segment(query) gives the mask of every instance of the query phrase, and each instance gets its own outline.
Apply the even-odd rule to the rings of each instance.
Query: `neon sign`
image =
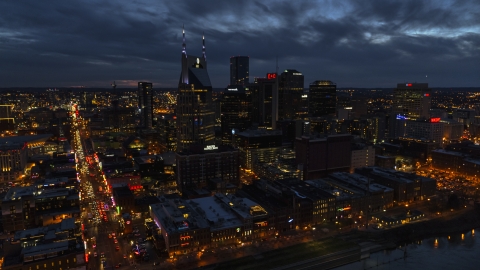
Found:
[[[405,116],[399,114],[399,115],[396,116],[396,119],[399,120],[407,120],[408,118],[409,117]]]
[[[425,93],[424,95],[425,97],[429,97],[431,95],[429,93]]]
[[[277,74],[275,73],[267,73],[267,79],[270,79],[268,80],[272,79],[276,79],[277,78]]]
[[[413,84],[409,83],[405,85],[408,87],[411,87],[412,85]]]
[[[430,118],[430,122],[432,123],[436,123],[440,122],[440,119],[442,118],[436,118],[438,117],[434,118]]]
[[[219,148],[214,145],[208,145],[203,149],[206,150],[215,150]]]

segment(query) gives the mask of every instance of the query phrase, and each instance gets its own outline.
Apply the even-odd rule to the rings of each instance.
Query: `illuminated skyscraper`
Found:
[[[233,134],[244,131],[252,125],[252,105],[250,91],[246,91],[243,86],[230,86],[226,88],[220,101],[221,115],[221,121],[222,143],[225,144],[232,144]]]
[[[258,127],[270,129],[271,128],[275,129],[276,121],[278,118],[278,102],[277,79],[277,73],[267,73],[266,78],[255,78],[255,82],[249,85],[247,89],[251,93],[252,101],[252,122],[258,124]]]
[[[153,113],[153,94],[152,83],[146,82],[138,82],[138,89],[137,94],[138,102],[138,106],[140,114],[140,124],[142,128],[151,129],[153,124],[152,125]]]
[[[8,104],[0,104],[0,131],[12,130],[13,132],[15,124],[15,120],[14,116],[12,112],[12,107],[13,109],[14,105]]]
[[[310,117],[317,117],[331,115],[335,115],[336,111],[336,84],[330,81],[318,80],[310,84],[308,97],[308,101],[309,105],[308,113]]]
[[[431,90],[428,86],[428,83],[399,83],[393,93],[393,102],[392,111],[394,116],[399,115],[399,114],[405,116],[409,119],[428,118],[430,117],[431,99]]]
[[[247,56],[236,56],[230,58],[230,85],[245,85],[249,83],[249,57]]]
[[[284,71],[280,76],[279,81],[279,90],[278,119],[294,119],[298,118],[297,113],[301,111],[302,98],[304,87],[304,77],[302,73],[296,70],[289,69]]]
[[[188,150],[192,144],[213,145],[215,136],[214,131],[214,111],[212,99],[212,87],[207,70],[207,65],[205,47],[205,40],[203,36],[202,57],[187,55],[185,39],[185,32],[183,29],[183,41],[181,61],[182,67],[178,90],[177,104],[176,108],[177,124],[177,152],[184,150]]]

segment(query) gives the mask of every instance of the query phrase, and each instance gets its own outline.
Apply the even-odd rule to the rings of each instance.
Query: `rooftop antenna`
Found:
[[[203,31],[202,38],[202,50],[203,58],[206,62],[206,53],[205,42],[205,38],[204,33]]]
[[[182,49],[182,54],[185,54],[186,56],[186,48],[185,35],[184,24],[182,27],[183,40]]]
[[[111,85],[113,89],[114,90],[115,90],[117,85],[116,86],[115,80]]]

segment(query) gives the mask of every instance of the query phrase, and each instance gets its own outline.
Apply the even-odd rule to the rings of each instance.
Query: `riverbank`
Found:
[[[359,231],[353,230],[347,233],[336,236],[346,241],[350,241],[358,243],[365,242],[371,242],[379,244],[385,249],[393,249],[403,244],[416,241],[433,236],[447,236],[450,234],[466,232],[476,228],[480,228],[480,212],[472,208],[468,209],[463,209],[452,215],[445,216],[403,225],[398,227],[382,230],[361,230]]]
[[[441,217],[421,222],[409,224],[396,228],[391,229],[376,233],[376,239],[379,236],[388,242],[392,242],[396,245],[401,245],[405,243],[411,242],[434,236],[441,236],[456,233],[460,233],[480,227],[480,213],[474,209],[463,210],[462,213],[453,217]]]
[[[462,233],[480,227],[480,212],[472,208],[460,210],[445,216],[403,225],[398,227],[385,230],[365,231],[353,231],[335,236],[316,240],[283,248],[271,250],[254,255],[247,256],[237,259],[203,267],[209,269],[270,269],[274,268],[281,269],[315,269],[321,266],[322,269],[330,269],[366,258],[372,253],[388,249],[394,249],[403,244],[420,240],[430,237]]]

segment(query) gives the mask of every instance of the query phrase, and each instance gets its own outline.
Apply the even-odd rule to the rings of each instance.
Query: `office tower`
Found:
[[[367,137],[368,140],[375,143],[379,143],[383,141],[385,137],[386,117],[383,113],[378,113],[380,114],[367,118],[368,124],[368,132],[369,130]]]
[[[140,114],[140,123],[142,128],[151,129],[153,124],[152,125],[153,113],[153,94],[152,83],[146,82],[138,82],[138,89],[137,94],[138,102],[138,106]]]
[[[303,172],[303,179],[308,180],[326,176],[330,173],[338,171],[342,171],[349,172],[351,165],[351,147],[353,136],[349,134],[339,134],[321,138],[313,138],[305,136],[297,138],[295,142],[296,156],[296,162]]]
[[[27,150],[26,143],[20,142],[19,140],[12,142],[11,140],[7,140],[3,139],[0,143],[0,182],[2,183],[13,182],[19,180],[24,172],[25,167],[27,163]]]
[[[406,127],[406,133],[405,137],[408,138],[437,143],[441,146],[443,146],[444,127],[444,123],[440,121],[440,118],[432,118],[428,119],[407,120]]]
[[[266,78],[255,78],[255,83],[248,86],[248,91],[252,92],[251,93],[252,101],[252,121],[262,128],[275,129],[276,121],[278,118],[278,102],[277,79],[277,73],[268,73]]]
[[[205,48],[205,40],[203,36],[203,48],[202,57],[187,55],[185,40],[185,32],[183,29],[183,42],[181,62],[182,62],[182,67],[178,91],[176,111],[177,121],[177,151],[181,151],[188,148],[193,144],[213,145],[215,140],[214,123],[214,111],[212,99],[212,87],[207,70],[207,64]]]
[[[249,82],[249,57],[247,56],[236,56],[230,58],[230,85],[247,85]]]
[[[233,144],[232,140],[235,133],[242,132],[251,126],[252,122],[251,113],[252,105],[249,93],[241,86],[228,86],[226,89],[220,101],[221,121],[222,144]]]
[[[452,116],[454,121],[455,120],[463,124],[465,128],[465,129],[470,130],[471,125],[475,123],[475,119],[477,115],[476,111],[472,109],[462,108],[457,108],[459,109],[454,109]]]
[[[279,79],[279,83],[278,92],[279,94],[278,119],[295,119],[299,117],[297,113],[301,111],[302,99],[303,92],[304,88],[304,77],[302,73],[296,70],[290,69],[282,72]]]
[[[12,113],[12,111],[13,105],[7,104],[1,104],[0,107],[0,132],[7,131],[13,131],[14,129],[15,123],[15,119]]]
[[[310,84],[309,89],[309,94],[308,98],[309,106],[309,117],[315,117],[331,115],[335,115],[336,107],[336,84],[330,81],[322,81],[318,80]]]
[[[430,118],[429,112],[431,107],[431,90],[428,86],[428,83],[399,83],[393,93],[393,102],[392,111],[394,116],[401,115],[405,116],[410,119],[425,118]]]
[[[251,170],[256,163],[265,163],[274,162],[281,150],[282,144],[282,132],[277,130],[271,130],[260,129],[256,130],[247,130],[238,134],[238,148],[240,152],[240,164],[242,168]]]
[[[177,139],[176,116],[172,114],[163,114],[157,116],[157,124],[156,128],[159,132],[160,136],[160,146],[163,152],[175,152],[176,150]]]
[[[198,190],[205,189],[209,186],[214,186],[218,188],[230,186],[234,189],[238,187],[240,178],[239,155],[239,150],[229,146],[221,146],[217,147],[213,145],[200,146],[195,145],[186,150],[176,152],[177,187],[184,197],[197,197],[202,196],[202,193],[198,193]],[[205,195],[210,196],[210,194],[203,194]]]

